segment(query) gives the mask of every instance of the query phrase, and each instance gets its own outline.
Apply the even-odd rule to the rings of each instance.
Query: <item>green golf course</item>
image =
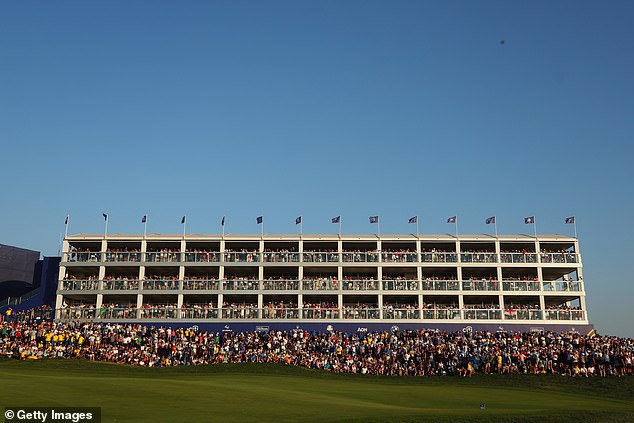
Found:
[[[407,422],[428,421],[475,422],[486,421],[533,422],[634,421],[634,377],[582,379],[552,376],[478,375],[470,379],[455,377],[409,378],[348,375],[340,375],[280,365],[254,364],[150,369],[111,364],[69,360],[23,361],[0,359],[0,396],[2,407],[11,406],[102,407],[102,422],[331,422],[355,421],[362,422]],[[481,403],[487,404],[485,409],[480,408]]]

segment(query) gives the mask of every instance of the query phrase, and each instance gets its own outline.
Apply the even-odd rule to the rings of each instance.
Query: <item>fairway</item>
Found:
[[[467,380],[458,377],[410,378],[346,376],[277,365],[223,365],[219,366],[148,369],[109,364],[64,360],[18,362],[1,359],[0,364],[0,396],[3,406],[102,406],[103,422],[205,422],[228,421],[250,422],[423,421],[630,421],[634,418],[633,385],[632,378],[586,379],[522,376],[480,376]],[[486,403],[486,410],[480,410],[480,403]]]

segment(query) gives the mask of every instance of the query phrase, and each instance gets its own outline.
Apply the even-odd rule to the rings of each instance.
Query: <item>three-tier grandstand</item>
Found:
[[[141,322],[148,324],[181,327],[197,326],[202,329],[241,331],[290,329],[360,331],[435,328],[442,330],[533,331],[575,331],[586,333],[593,329],[588,319],[579,244],[576,238],[560,235],[274,235],[132,235],[118,234],[98,235],[78,234],[64,238],[54,316],[57,321]]]

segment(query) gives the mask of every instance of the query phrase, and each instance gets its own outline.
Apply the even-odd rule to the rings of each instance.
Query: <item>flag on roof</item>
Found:
[[[340,215],[332,218],[331,219],[331,223],[340,223],[341,221],[341,217]]]
[[[452,216],[447,219],[447,223],[451,223],[455,224],[457,220],[457,216]]]

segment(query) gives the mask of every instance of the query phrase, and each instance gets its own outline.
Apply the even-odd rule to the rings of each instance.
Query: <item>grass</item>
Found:
[[[70,360],[26,361],[0,359],[0,406],[101,406],[103,422],[270,422],[415,422],[440,421],[463,422],[497,421],[520,422],[583,422],[634,421],[634,378],[575,379],[550,376],[479,375],[473,378],[407,378],[343,375],[279,365],[254,364],[152,369]],[[486,410],[480,410],[479,403],[486,403]]]

